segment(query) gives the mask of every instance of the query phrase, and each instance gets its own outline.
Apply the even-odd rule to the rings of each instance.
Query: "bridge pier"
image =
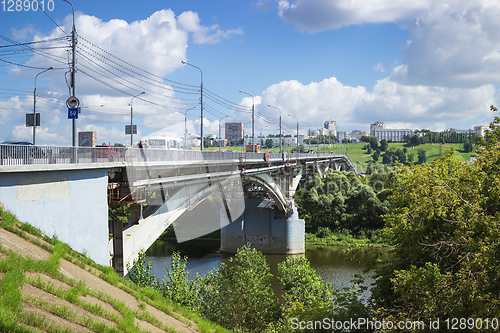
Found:
[[[236,253],[237,249],[248,243],[254,248],[266,254],[296,254],[305,252],[305,224],[304,220],[299,219],[297,209],[291,200],[293,210],[291,216],[280,216],[280,212],[275,208],[272,207],[272,202],[267,200],[257,199],[245,199],[245,213],[239,218],[221,229],[221,246],[220,251],[226,253]],[[221,225],[227,224],[227,217],[223,211],[221,214]]]

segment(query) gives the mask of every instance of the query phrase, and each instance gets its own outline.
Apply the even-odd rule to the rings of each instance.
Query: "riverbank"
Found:
[[[0,209],[0,332],[63,332],[68,331],[95,332],[228,332],[228,331],[171,302],[152,289],[139,287],[124,278],[117,275],[112,268],[98,265],[84,255],[71,250],[67,245],[54,238],[47,237],[31,225],[19,222],[13,215]]]
[[[370,238],[366,237],[360,237],[354,236],[350,234],[340,233],[334,233],[320,237],[315,234],[305,232],[305,239],[306,245],[320,245],[343,246],[352,246],[381,247],[388,247],[390,246],[379,237],[375,235]]]

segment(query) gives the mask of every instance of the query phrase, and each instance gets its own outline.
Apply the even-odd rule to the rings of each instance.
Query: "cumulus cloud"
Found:
[[[489,115],[489,102],[495,99],[496,89],[491,85],[485,85],[474,89],[419,86],[404,85],[393,81],[388,78],[378,81],[371,93],[363,87],[353,87],[344,85],[335,78],[331,78],[318,82],[312,82],[306,86],[296,81],[284,81],[269,87],[262,93],[262,99],[258,106],[259,113],[263,113],[274,118],[279,117],[275,110],[267,108],[268,103],[281,109],[283,118],[289,113],[298,117],[299,121],[306,121],[314,127],[321,127],[326,119],[334,119],[342,129],[363,127],[367,130],[369,123],[376,121],[383,121],[392,127],[417,128],[425,128],[437,123],[452,122],[481,122],[485,115]]]
[[[180,28],[186,31],[193,33],[193,39],[195,43],[202,44],[214,44],[219,42],[223,39],[229,38],[233,35],[238,34],[243,34],[243,30],[241,28],[228,30],[224,31],[225,30],[220,29],[219,25],[213,25],[209,27],[200,25],[200,19],[197,13],[191,11],[187,11],[182,13],[178,18],[178,23]]]
[[[187,48],[191,38],[194,43],[203,44],[214,44],[244,32],[241,28],[225,30],[218,25],[204,26],[196,12],[184,12],[178,16],[170,9],[156,11],[147,19],[131,22],[119,19],[104,21],[97,17],[76,12],[75,23],[78,36],[76,86],[82,112],[79,116],[78,125],[81,130],[94,129],[98,132],[99,138],[112,142],[127,142],[123,128],[106,125],[114,123],[130,124],[130,104],[132,97],[145,90],[146,95],[134,97],[134,124],[138,124],[138,132],[148,133],[152,130],[166,129],[182,134],[184,133],[184,115],[179,112],[189,107],[177,94],[172,86],[163,81],[165,76],[181,66],[181,60],[187,59]],[[45,138],[52,144],[58,144],[62,136],[67,143],[71,127],[66,115],[64,102],[68,96],[68,74],[65,80],[60,71],[53,70],[50,74],[44,74],[44,81],[39,81],[38,88],[53,98],[52,103],[48,98],[40,99],[41,103],[36,108],[42,112],[42,126],[40,140]],[[16,139],[21,138],[28,139],[28,129],[17,127],[11,132],[12,125],[24,124],[25,111],[32,109],[32,98],[28,95],[0,102],[0,123],[10,130],[2,132],[7,140],[7,134]],[[53,47],[50,65],[67,69],[68,44],[66,40],[51,43]],[[18,38],[27,38],[31,36],[34,41],[51,39],[64,36],[60,28],[55,28],[48,34],[39,34],[30,25],[22,29],[11,32]],[[25,65],[36,67],[41,63],[48,63],[45,57],[35,54]],[[61,25],[62,29],[69,32],[72,26],[72,16],[68,15]],[[20,70],[15,79],[33,80],[32,74]],[[52,81],[48,83],[53,71],[57,74]],[[182,86],[182,92],[191,92],[189,88]]]
[[[343,26],[391,22],[395,23],[402,29],[408,29],[410,37],[403,52],[403,58],[400,66],[391,75],[392,79],[404,84],[456,87],[476,87],[486,84],[496,84],[500,83],[500,11],[500,2],[487,0],[444,0],[440,1],[422,0],[361,0],[357,1],[341,0],[277,0],[280,16],[285,22],[296,25],[300,31],[313,33],[326,30],[339,28]]]
[[[356,1],[344,0],[297,0],[293,1],[285,0],[278,0],[279,14],[285,22],[296,25],[300,31],[316,32],[331,29],[336,29],[346,25],[358,24],[391,22],[404,19],[410,19],[426,11],[432,2],[431,0],[360,0]]]

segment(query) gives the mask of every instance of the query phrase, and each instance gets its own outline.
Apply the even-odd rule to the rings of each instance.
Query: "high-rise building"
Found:
[[[370,125],[370,136],[376,136],[375,134],[375,130],[383,130],[385,127],[384,122],[376,121],[376,122]]]
[[[244,124],[242,123],[225,123],[225,139],[229,141],[237,141],[243,138],[244,136]]]
[[[97,144],[97,133],[92,131],[87,131],[89,132],[79,132],[78,134],[78,138],[79,146],[82,147],[95,147]]]
[[[337,128],[336,121],[332,120],[333,121],[326,121],[324,124],[324,128],[328,130],[329,132],[329,134],[337,135]]]

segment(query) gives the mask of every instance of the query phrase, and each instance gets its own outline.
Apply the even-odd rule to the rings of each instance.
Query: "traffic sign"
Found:
[[[78,108],[68,108],[68,119],[78,119]]]
[[[128,135],[133,134],[137,134],[137,125],[133,125],[132,129],[133,131],[133,133],[131,133],[131,126],[129,125],[125,125],[125,134]]]
[[[70,108],[77,108],[79,105],[79,100],[74,96],[70,96],[72,97],[69,97],[66,103],[69,109]]]

